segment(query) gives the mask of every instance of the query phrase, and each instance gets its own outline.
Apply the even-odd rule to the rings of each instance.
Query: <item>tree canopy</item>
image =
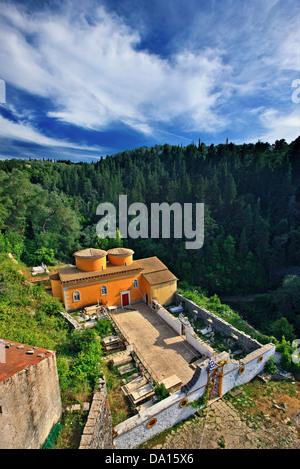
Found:
[[[253,294],[265,295],[270,290],[277,292],[266,314],[283,313],[298,331],[299,326],[295,318],[299,305],[297,293],[300,261],[300,136],[289,145],[283,140],[276,141],[274,145],[264,142],[238,145],[227,142],[219,145],[191,144],[187,146],[156,145],[150,148],[144,147],[101,158],[96,163],[44,160],[27,160],[17,159],[0,161],[0,249],[14,254],[29,265],[38,263],[73,262],[73,251],[87,247],[107,248],[122,244],[135,250],[135,257],[158,256],[179,279],[200,286],[210,294],[226,295]],[[117,209],[120,194],[127,194],[129,204],[139,201],[147,205],[149,214],[151,202],[204,203],[204,246],[199,250],[185,250],[184,239],[171,238],[123,239],[117,234],[114,240],[96,238],[96,226],[99,218],[95,211],[101,202],[111,202]],[[261,296],[260,305],[270,300]],[[252,310],[253,320],[259,313]],[[295,274],[296,280],[287,276]]]

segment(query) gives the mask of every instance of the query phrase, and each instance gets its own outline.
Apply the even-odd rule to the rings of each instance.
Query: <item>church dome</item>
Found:
[[[81,270],[90,272],[93,271],[100,271],[106,269],[106,258],[107,252],[103,250],[91,248],[81,250],[74,253],[77,268]]]
[[[133,257],[134,251],[130,249],[121,247],[116,247],[118,248],[109,249],[107,252],[108,256],[108,260],[111,264],[118,265],[130,265],[133,261]]]

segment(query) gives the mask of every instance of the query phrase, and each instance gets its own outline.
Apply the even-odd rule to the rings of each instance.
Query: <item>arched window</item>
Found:
[[[101,296],[106,295],[107,295],[107,285],[106,287],[105,285],[101,287]]]
[[[138,288],[139,287],[139,283],[137,279],[134,279],[133,284],[133,288]]]
[[[77,302],[81,300],[81,296],[79,291],[75,291],[74,293],[73,291],[73,302]]]

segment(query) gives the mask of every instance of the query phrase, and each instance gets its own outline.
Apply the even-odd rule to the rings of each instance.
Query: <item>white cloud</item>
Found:
[[[65,148],[84,151],[101,151],[104,149],[96,147],[81,145],[77,145],[65,140],[55,139],[46,136],[42,134],[37,130],[29,123],[21,122],[14,122],[4,118],[5,117],[0,116],[0,139],[17,140],[27,143],[35,143],[35,144],[47,147],[54,147]]]
[[[261,141],[265,141],[270,143],[274,143],[275,141],[283,138],[289,143],[296,139],[300,134],[300,109],[299,105],[295,105],[294,110],[290,113],[282,113],[275,109],[268,109],[263,111],[259,116],[260,121],[265,129],[265,133],[258,137]]]
[[[182,19],[173,14],[171,19],[178,22],[178,34],[173,37],[174,53],[167,58],[139,49],[141,41],[140,33],[127,25],[117,14],[109,13],[94,3],[75,8],[72,1],[63,3],[63,12],[43,10],[30,13],[9,3],[0,3],[0,76],[9,83],[32,94],[51,99],[52,107],[47,117],[88,129],[104,131],[111,123],[120,122],[147,136],[178,128],[178,133],[193,132],[217,133],[242,122],[241,117],[258,108],[259,112],[252,112],[252,121],[265,130],[253,129],[253,133],[265,133],[266,137],[275,135],[276,130],[281,136],[283,128],[287,138],[295,133],[296,116],[290,117],[277,109],[267,110],[266,98],[280,109],[282,98],[280,94],[285,84],[285,97],[290,91],[290,77],[284,72],[299,70],[298,56],[299,30],[296,26],[299,19],[299,10],[294,14],[279,0],[255,0],[251,2],[224,0],[221,11],[216,2],[215,8],[200,9],[195,1],[194,23],[187,27]],[[52,146],[57,141],[43,135],[27,122],[17,124],[7,121],[0,134],[12,135],[16,138],[35,141]],[[59,141],[64,145],[68,145],[68,141]],[[173,2],[168,2],[171,9]],[[89,19],[85,13],[92,15]]]
[[[137,50],[136,46],[140,40],[138,33],[129,28],[115,15],[110,15],[101,8],[94,12],[94,22],[92,26],[82,15],[74,20],[71,14],[58,16],[49,13],[32,15],[21,14],[15,7],[4,4],[2,8],[2,20],[0,26],[0,61],[3,65],[3,78],[14,85],[31,93],[50,98],[55,108],[48,115],[61,121],[96,130],[102,130],[113,121],[121,121],[146,134],[151,134],[153,122],[169,122],[185,115],[187,128],[201,127],[207,130],[225,125],[214,109],[220,95],[213,90],[225,68],[219,57],[208,51],[193,53],[186,51],[176,55],[171,60],[163,59],[156,55]]]

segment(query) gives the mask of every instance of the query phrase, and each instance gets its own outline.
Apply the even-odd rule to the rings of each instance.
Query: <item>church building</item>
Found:
[[[78,251],[74,253],[76,265],[61,268],[54,274],[50,276],[53,296],[58,297],[64,304],[67,312],[99,303],[108,307],[116,306],[125,307],[143,299],[147,304],[151,304],[154,299],[163,305],[170,304],[177,289],[177,279],[157,257],[133,260],[133,250],[119,247],[107,251],[91,248]]]

